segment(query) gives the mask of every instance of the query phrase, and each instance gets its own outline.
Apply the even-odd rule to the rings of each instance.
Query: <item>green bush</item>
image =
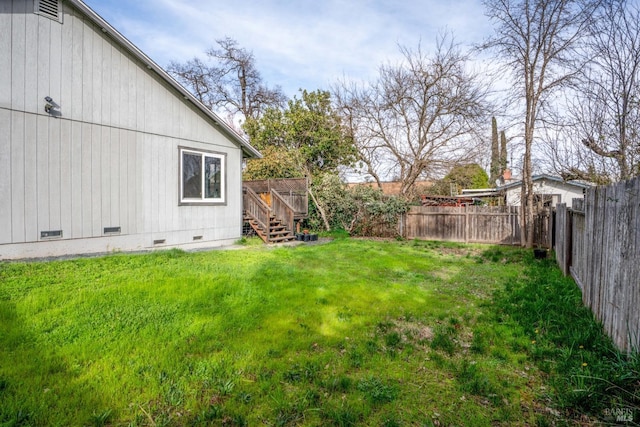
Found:
[[[343,230],[351,235],[366,236],[395,237],[397,233],[397,224],[399,216],[408,210],[409,204],[399,197],[385,196],[380,189],[364,184],[349,188],[341,182],[338,176],[330,174],[326,174],[312,183],[312,190],[323,209],[331,228],[335,230]],[[311,228],[321,228],[323,223],[320,213],[315,206],[310,206],[310,220]]]
[[[492,185],[489,181],[489,177],[482,167],[477,164],[468,164],[466,165],[458,165],[452,168],[450,172],[443,178],[437,181],[429,189],[430,194],[449,196],[451,195],[451,187],[454,186],[457,192],[463,189],[475,189],[486,188]]]

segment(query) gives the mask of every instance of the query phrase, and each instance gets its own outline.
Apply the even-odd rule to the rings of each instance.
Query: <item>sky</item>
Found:
[[[432,52],[438,35],[446,31],[451,32],[458,43],[468,45],[481,42],[491,31],[491,26],[480,0],[296,0],[229,0],[83,0],[87,4],[159,65],[165,68],[171,61],[184,62],[195,57],[206,58],[205,50],[217,46],[216,40],[229,37],[238,41],[239,46],[253,52],[257,68],[268,86],[280,86],[288,97],[293,97],[301,89],[312,91],[319,89],[327,90],[339,79],[375,81],[380,65],[397,62],[400,58],[399,45],[414,49],[420,45],[424,52]]]

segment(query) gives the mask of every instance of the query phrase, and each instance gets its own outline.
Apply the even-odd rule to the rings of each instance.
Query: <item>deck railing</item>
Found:
[[[283,196],[274,189],[271,190],[272,198],[271,196],[272,209],[273,215],[285,225],[290,232],[294,232],[294,222],[295,210],[287,201]]]
[[[269,194],[273,190],[277,191],[287,202],[294,210],[296,219],[305,219],[308,215],[308,178],[291,178],[289,179],[274,179],[262,180],[244,181],[243,185],[251,189],[258,194]]]
[[[270,223],[270,208],[251,188],[245,187],[243,189],[243,199],[244,209],[247,214],[258,222],[265,232],[268,240]]]

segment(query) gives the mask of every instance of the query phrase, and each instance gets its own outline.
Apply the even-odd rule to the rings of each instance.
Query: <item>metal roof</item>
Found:
[[[497,190],[488,190],[480,192],[478,192],[468,193],[467,190],[462,190],[461,194],[459,195],[462,197],[470,197],[474,198],[487,197],[496,197],[501,195],[499,191]]]
[[[246,157],[253,158],[262,158],[262,154],[249,143],[246,139],[227,124],[214,112],[201,103],[194,95],[179,83],[160,66],[145,54],[124,36],[81,0],[66,0],[84,14],[107,34],[129,52],[136,58],[145,64],[148,69],[152,70],[157,74],[182,95],[184,99],[191,102],[205,114],[219,130],[231,140],[240,146]]]

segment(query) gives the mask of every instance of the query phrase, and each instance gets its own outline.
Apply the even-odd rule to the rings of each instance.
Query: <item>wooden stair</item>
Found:
[[[268,232],[259,224],[260,223],[246,214],[245,219],[260,238],[266,243],[278,243],[287,242],[295,240],[295,236],[292,230],[288,230],[286,226],[279,220],[273,216],[270,216],[270,223]]]
[[[287,242],[295,239],[294,231],[295,215],[295,209],[275,190],[270,190],[268,199],[270,199],[269,204],[252,189],[247,187],[243,187],[243,195],[244,219],[261,238],[266,243],[276,243]]]

